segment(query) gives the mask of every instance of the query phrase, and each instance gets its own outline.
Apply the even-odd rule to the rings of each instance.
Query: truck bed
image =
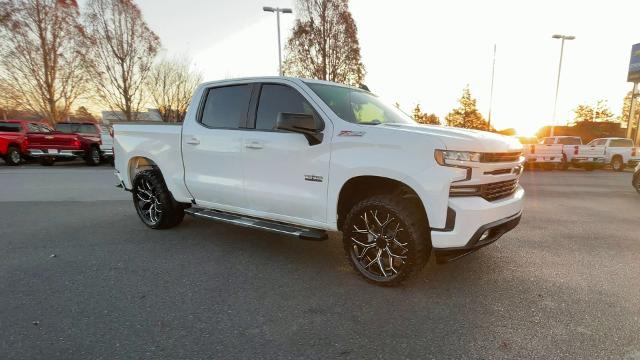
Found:
[[[113,125],[114,137],[114,165],[127,189],[131,189],[133,179],[129,169],[132,164],[137,161],[136,157],[144,157],[152,160],[162,171],[167,186],[176,198],[185,199],[190,197],[184,185],[184,171],[181,152],[181,144],[182,128],[181,124],[148,124],[127,123]]]

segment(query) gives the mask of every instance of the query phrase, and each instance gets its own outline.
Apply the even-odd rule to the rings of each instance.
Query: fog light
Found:
[[[482,241],[489,237],[490,233],[490,230],[486,230],[481,236],[478,241]]]

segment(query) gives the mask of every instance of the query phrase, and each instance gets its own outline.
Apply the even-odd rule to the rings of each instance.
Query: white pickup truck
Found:
[[[526,163],[530,165],[534,164],[566,170],[571,166],[583,168],[587,170],[604,167],[605,163],[605,150],[604,146],[597,146],[590,144],[586,145],[582,145],[582,138],[575,136],[555,136],[543,138],[539,144],[532,144],[525,146],[525,153]]]
[[[623,171],[627,167],[633,167],[640,163],[640,148],[634,146],[633,140],[626,138],[619,138],[611,137],[609,138],[600,138],[592,140],[588,145],[599,147],[603,147],[605,152],[605,162],[610,165],[614,171]]]
[[[114,124],[115,172],[123,188],[132,192],[134,206],[143,223],[154,229],[168,228],[179,224],[185,214],[313,240],[327,239],[327,232],[341,231],[347,259],[356,272],[372,283],[389,286],[396,285],[425,266],[433,249],[438,263],[450,261],[492,243],[519,223],[523,206],[524,191],[518,182],[523,166],[522,145],[515,139],[487,132],[416,124],[410,117],[366,91],[329,82],[282,77],[262,77],[204,83],[196,89],[183,125]]]

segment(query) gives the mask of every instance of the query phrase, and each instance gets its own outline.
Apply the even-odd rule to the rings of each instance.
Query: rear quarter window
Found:
[[[17,133],[21,132],[21,127],[19,123],[0,122],[0,132],[6,132]]]
[[[633,141],[629,139],[614,139],[610,141],[610,147],[633,147]]]

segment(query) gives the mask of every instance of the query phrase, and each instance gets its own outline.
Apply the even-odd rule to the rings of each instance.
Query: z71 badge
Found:
[[[338,136],[360,137],[364,136],[366,132],[362,131],[353,131],[343,130],[338,133]]]

